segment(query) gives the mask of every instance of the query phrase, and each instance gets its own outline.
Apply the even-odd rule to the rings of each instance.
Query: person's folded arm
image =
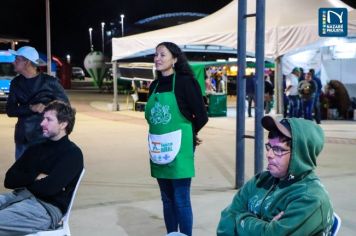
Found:
[[[260,219],[253,214],[248,212],[239,212],[236,216],[236,226],[238,235],[278,235],[313,235],[322,222],[322,218],[321,205],[318,199],[314,196],[303,195],[298,197],[289,203],[287,208],[280,210],[284,212],[279,220],[268,220]]]
[[[43,178],[39,178],[27,187],[33,194],[39,197],[45,197],[54,195],[66,188],[71,181],[79,174],[83,168],[83,157],[81,152],[79,149],[75,149],[74,152],[67,153],[63,153],[61,160],[51,172],[52,173],[41,173],[47,175],[47,176]]]
[[[16,161],[9,169],[5,175],[4,186],[9,189],[13,189],[17,188],[26,187],[34,182],[36,177],[38,174],[36,171],[36,162],[31,157],[35,155],[31,154],[35,151],[33,148],[28,148],[24,153],[21,158]]]

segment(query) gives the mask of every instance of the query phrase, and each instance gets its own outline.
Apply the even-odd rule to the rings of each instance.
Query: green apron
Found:
[[[190,178],[195,175],[194,164],[193,139],[192,123],[181,114],[174,92],[175,86],[175,73],[173,79],[172,91],[156,93],[157,84],[147,102],[145,110],[145,117],[149,125],[148,144],[150,159],[151,173],[152,177],[170,179]]]

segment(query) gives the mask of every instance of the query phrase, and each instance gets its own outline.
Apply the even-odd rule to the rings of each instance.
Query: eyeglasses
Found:
[[[265,146],[267,152],[271,150],[271,148],[273,152],[275,156],[276,156],[280,157],[286,154],[290,153],[291,149],[287,150],[281,147],[277,146],[273,146],[269,143],[266,143]]]

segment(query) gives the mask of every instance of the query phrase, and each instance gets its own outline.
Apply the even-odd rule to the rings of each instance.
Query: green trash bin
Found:
[[[208,114],[210,117],[227,116],[227,95],[225,94],[220,94],[216,93],[218,94],[211,94],[208,96],[209,100],[208,110]]]

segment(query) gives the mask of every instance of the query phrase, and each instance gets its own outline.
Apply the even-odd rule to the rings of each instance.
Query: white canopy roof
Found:
[[[120,38],[113,38],[112,43],[112,61],[125,58],[141,56],[153,53],[156,45],[164,41],[171,41],[182,47],[186,45],[215,45],[237,49],[237,0],[235,0],[218,11],[206,17],[193,22],[149,32]],[[318,9],[324,7],[348,7],[339,0],[266,0],[266,7],[265,46],[265,56],[275,58],[292,50],[303,47],[309,44],[325,40],[318,36]],[[254,53],[255,17],[248,18],[247,29],[247,51]],[[356,15],[353,11],[349,16],[349,34],[356,35]],[[247,14],[255,13],[255,1],[248,1]]]

